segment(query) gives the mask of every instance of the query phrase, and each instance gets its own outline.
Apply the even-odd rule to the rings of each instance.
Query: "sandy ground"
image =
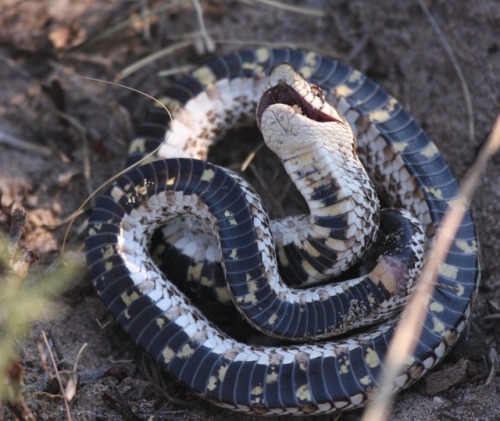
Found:
[[[168,80],[157,71],[198,64],[211,55],[193,45],[200,27],[191,1],[124,2],[120,0],[26,0],[3,0],[0,5],[0,131],[28,143],[29,147],[9,146],[0,140],[0,187],[3,207],[13,203],[26,209],[28,216],[23,242],[39,256],[33,270],[40,275],[60,254],[64,226],[60,225],[93,189],[122,168],[129,139],[150,101],[130,91],[78,78],[78,74],[111,81],[130,64],[162,48],[184,44],[121,80],[124,84],[157,96]],[[470,141],[470,120],[463,88],[445,50],[416,1],[379,0],[374,2],[313,0],[293,3],[319,12],[312,15],[277,9],[256,1],[201,0],[206,28],[215,42],[216,55],[244,47],[273,44],[308,48],[342,59],[371,76],[402,102],[432,137],[459,179],[465,174],[500,109],[500,3],[496,0],[464,1],[426,1],[430,11],[451,46],[471,94],[474,134]],[[32,412],[41,420],[67,419],[62,399],[47,392],[38,347],[42,329],[50,334],[59,358],[72,363],[83,343],[88,344],[79,362],[80,385],[69,407],[74,420],[113,420],[172,419],[181,420],[242,419],[200,401],[173,382],[161,393],[141,374],[139,354],[109,317],[92,289],[85,269],[75,275],[70,288],[56,303],[54,318],[38,322],[26,339],[19,343],[20,362],[26,371],[25,382],[31,387],[25,398]],[[482,282],[467,335],[432,375],[399,396],[390,419],[399,420],[500,420],[500,380],[497,375],[486,385],[490,353],[495,355],[500,333],[498,318],[500,306],[500,279],[497,260],[500,252],[500,157],[496,155],[490,163],[472,204],[482,247]],[[82,216],[70,232],[70,248],[81,251],[85,221]],[[0,232],[8,232],[7,210],[0,214]],[[361,414],[352,412],[341,419],[358,419]],[[13,419],[7,409],[6,419]]]

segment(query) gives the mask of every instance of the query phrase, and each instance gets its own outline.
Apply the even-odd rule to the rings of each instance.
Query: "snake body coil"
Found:
[[[215,252],[206,251],[190,273],[199,272],[204,259],[221,260],[233,299],[244,307],[242,311],[252,324],[261,326],[272,335],[291,339],[325,337],[357,326],[337,308],[347,309],[365,293],[371,298],[355,308],[357,313],[377,321],[379,306],[390,313],[399,309],[385,293],[389,289],[412,291],[410,286],[387,288],[386,273],[393,275],[404,266],[404,279],[415,277],[413,270],[421,266],[414,252],[420,245],[416,223],[397,219],[410,212],[418,219],[431,240],[450,202],[458,193],[458,185],[434,144],[398,103],[373,82],[350,67],[314,53],[284,49],[262,49],[231,54],[208,63],[167,90],[164,102],[175,109],[172,123],[161,108],[149,112],[131,148],[128,164],[133,163],[167,139],[160,149],[157,160],[125,173],[100,199],[90,219],[86,244],[88,264],[97,290],[104,304],[136,343],[142,346],[169,374],[210,401],[235,410],[266,414],[314,414],[347,410],[366,404],[383,369],[384,355],[396,321],[394,317],[348,339],[272,347],[246,345],[233,340],[208,321],[158,269],[148,256],[148,241],[156,230],[166,224],[173,255],[183,254],[197,260],[190,240],[179,239],[189,225],[200,226],[193,216],[206,223],[220,248]],[[270,223],[251,187],[238,176],[202,160],[212,139],[234,123],[252,115],[265,90],[269,73],[282,62],[288,63],[310,81],[318,86],[351,124],[357,137],[359,154],[384,204],[408,211],[382,211],[380,228],[387,239],[387,250],[372,271],[347,287],[324,286],[292,291],[279,281],[271,230],[275,233],[286,232],[287,221]],[[400,389],[408,386],[439,362],[459,337],[469,316],[471,303],[479,280],[477,241],[471,214],[467,213],[459,228],[448,256],[442,267],[417,346],[397,384]],[[298,253],[298,265],[291,271],[299,278],[318,277],[319,270],[310,263],[321,245],[318,239],[314,246],[291,246],[285,235],[276,241],[286,262]],[[310,207],[316,202],[335,208],[324,196],[329,190],[320,184],[308,201]],[[307,117],[320,122],[337,120],[336,114],[326,115],[314,108]],[[257,115],[259,124],[264,121],[266,110],[271,109],[264,93]],[[334,233],[329,243],[341,250],[348,238],[336,239]],[[277,101],[273,90],[273,101],[286,105],[288,94]],[[311,172],[290,169],[299,178]],[[292,109],[307,115],[306,104]],[[210,285],[214,291],[226,291],[225,287]],[[323,231],[333,233],[331,221]],[[332,252],[323,247],[328,258],[333,259]],[[313,232],[322,215],[314,219]]]

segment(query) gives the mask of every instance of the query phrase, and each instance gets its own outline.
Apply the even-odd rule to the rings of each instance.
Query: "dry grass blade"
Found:
[[[81,125],[79,121],[66,113],[58,110],[52,111],[60,118],[64,120],[74,128],[78,139],[78,143],[82,145],[83,163],[83,173],[85,180],[87,193],[91,194],[93,190],[90,180],[90,173],[91,175],[89,152],[87,136],[87,131],[85,127]]]
[[[251,4],[260,3],[276,8],[291,12],[310,16],[319,17],[325,17],[326,13],[320,10],[311,8],[296,6],[274,0],[239,0],[243,2]]]
[[[192,0],[193,6],[196,12],[197,21],[200,29],[201,39],[204,45],[198,45],[198,52],[203,53],[206,51],[212,53],[215,51],[215,46],[214,42],[209,35],[206,29],[202,8],[198,0]]]
[[[429,299],[435,286],[438,271],[447,254],[462,219],[466,211],[488,161],[494,154],[500,150],[500,114],[496,120],[491,134],[474,163],[464,178],[461,187],[461,193],[455,200],[450,203],[450,207],[443,220],[433,248],[433,253],[430,253],[421,273],[416,290],[410,299],[406,309],[397,326],[396,331],[389,347],[385,360],[386,371],[380,380],[377,395],[371,405],[367,407],[363,415],[363,421],[381,421],[386,419],[390,407],[394,380],[407,360],[414,350],[422,329],[428,306]]]
[[[162,70],[157,73],[158,77],[165,78],[173,76],[178,74],[187,73],[193,69],[195,67],[192,65],[182,65],[184,66],[179,66]]]
[[[177,1],[171,0],[167,2],[162,2],[156,7],[150,8],[141,6],[138,1],[135,5],[132,3],[130,8],[125,13],[118,17],[118,22],[106,27],[107,28],[88,40],[84,45],[88,49],[100,41],[111,38],[121,31],[122,31],[131,26],[131,15],[140,9],[141,13],[140,23],[143,24],[145,28],[149,26],[147,20],[155,16],[180,7],[190,2],[192,0],[179,0]],[[69,53],[72,55],[75,53]],[[86,57],[87,60],[90,57]]]
[[[92,191],[80,206],[69,218],[69,224],[64,235],[61,251],[61,254],[64,258],[66,245],[70,229],[76,219],[83,211],[83,210],[87,205],[95,196],[112,182],[131,169],[147,162],[151,157],[155,155],[158,150],[161,146],[161,143],[159,146],[135,163],[124,169],[103,183],[98,187]],[[149,95],[134,88],[114,82],[107,81],[89,77],[79,76],[83,79],[91,80],[91,81],[103,83],[120,87],[145,96],[150,99],[166,111],[170,118],[172,118],[170,112],[161,101]]]
[[[64,392],[64,387],[57,368],[57,364],[56,362],[46,335],[45,332],[42,332],[43,339],[49,356],[51,360],[52,365],[55,371],[55,373],[62,395],[65,407],[66,413],[66,420],[71,421],[72,419],[71,412],[69,407],[69,403],[65,393]]]
[[[261,142],[250,152],[243,162],[240,167],[240,172],[245,172],[255,157],[258,152],[262,149],[265,144],[266,143]]]
[[[149,55],[128,66],[118,73],[114,81],[119,81],[130,75],[145,66],[163,57],[171,54],[181,49],[186,48],[193,45],[193,40],[185,40],[187,41],[182,41]]]
[[[485,385],[489,385],[493,383],[494,379],[497,375],[499,372],[499,357],[494,346],[490,347],[489,358],[491,364],[491,368],[487,378],[485,382]]]
[[[473,141],[475,137],[473,110],[471,98],[467,83],[464,75],[452,49],[431,13],[423,0],[416,0],[423,11],[437,36],[440,43],[451,62],[460,81],[464,97],[465,104],[467,112],[469,125],[469,141]]]

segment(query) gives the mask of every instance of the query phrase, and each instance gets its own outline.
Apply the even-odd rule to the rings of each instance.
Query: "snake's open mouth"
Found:
[[[257,107],[256,114],[257,123],[260,129],[262,116],[265,110],[270,106],[274,104],[283,104],[295,107],[300,110],[301,114],[312,120],[319,122],[334,122],[338,120],[332,116],[325,113],[316,108],[284,81],[280,81],[280,82],[263,93],[262,97]]]

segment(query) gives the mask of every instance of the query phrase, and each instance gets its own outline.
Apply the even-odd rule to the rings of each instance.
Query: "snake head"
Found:
[[[282,63],[273,70],[270,76],[267,90],[263,94],[256,111],[257,123],[261,129],[262,115],[266,109],[275,104],[283,104],[291,107],[301,114],[312,120],[319,122],[343,122],[344,120],[333,107],[328,104],[320,88],[306,81],[288,64]]]
[[[287,143],[287,150],[294,149],[292,144],[294,137],[299,148],[306,147],[317,139],[334,138],[338,132],[343,139],[352,135],[349,126],[344,117],[339,114],[336,109],[327,102],[320,88],[306,81],[288,64],[282,63],[273,70],[270,76],[267,90],[263,93],[256,110],[256,118],[258,126],[261,131],[268,147],[280,156],[281,145]],[[326,123],[333,123],[333,127],[322,127]]]

